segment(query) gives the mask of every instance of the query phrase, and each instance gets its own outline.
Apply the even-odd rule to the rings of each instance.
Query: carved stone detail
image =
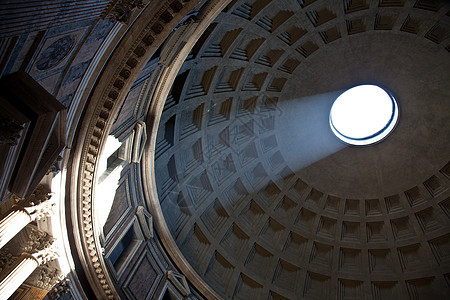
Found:
[[[132,13],[136,8],[141,9],[144,7],[143,1],[141,0],[119,0],[114,6],[108,17],[124,24],[128,25],[130,21]]]
[[[4,272],[2,271],[12,266],[14,262],[18,257],[19,256],[14,256],[8,249],[2,248],[4,249],[0,249],[0,273]]]
[[[59,280],[58,275],[59,277],[59,273],[57,269],[54,269],[40,268],[39,273],[39,277],[38,286],[44,289],[48,290],[52,288]]]
[[[18,200],[18,204],[13,205],[12,209],[7,216],[0,220],[0,248],[4,246],[10,240],[23,228],[32,221],[39,220],[45,217],[48,217],[54,214],[53,208],[56,204],[49,201],[50,196],[49,189],[41,185],[29,198]]]
[[[53,210],[55,203],[49,201],[52,197],[50,189],[46,185],[39,184],[31,196],[27,198],[22,199],[18,199],[17,207],[18,206],[29,214],[33,221],[42,219],[44,217],[48,217],[54,214]]]
[[[55,259],[59,256],[56,244],[54,243],[55,239],[48,234],[48,233],[33,229],[30,233],[29,240],[25,246],[24,246],[23,250],[31,255],[38,261],[39,265],[41,265]]]
[[[51,299],[57,299],[70,292],[70,288],[69,279],[65,278],[62,278],[57,284],[53,286],[51,290],[49,292]]]
[[[34,220],[39,220],[45,217],[49,217],[54,214],[53,208],[55,207],[55,203],[49,202],[50,201],[45,201],[33,206],[28,207],[24,207],[24,210],[29,214],[33,221]]]
[[[17,200],[18,204],[25,207],[26,206],[30,206],[37,205],[43,202],[48,200],[52,197],[50,188],[42,184],[39,184],[34,191],[29,197],[23,199],[19,198]]]
[[[5,144],[10,146],[14,146],[18,144],[18,140],[20,137],[20,133],[24,128],[24,126],[16,123],[14,120],[5,119],[0,117],[0,145]]]
[[[37,269],[26,281],[27,284],[46,290],[50,290],[64,278],[64,277],[58,269],[52,268],[42,267],[38,267]]]
[[[102,252],[95,242],[95,233],[93,227],[93,197],[94,171],[99,158],[99,147],[102,140],[106,138],[109,131],[107,127],[111,124],[110,120],[124,99],[126,92],[121,88],[122,84],[114,86],[115,82],[120,76],[126,86],[133,82],[138,73],[134,68],[141,66],[150,56],[149,51],[150,47],[156,39],[155,36],[162,32],[164,28],[159,22],[162,15],[167,10],[171,11],[169,0],[159,6],[142,30],[136,36],[126,55],[120,56],[120,63],[116,66],[110,68],[113,75],[103,80],[102,85],[107,88],[93,93],[99,99],[91,115],[85,119],[87,126],[80,139],[81,144],[77,148],[81,151],[80,155],[77,184],[78,197],[77,202],[80,219],[77,224],[81,239],[83,253],[92,271],[89,275],[91,281],[97,285],[96,291],[104,294],[98,295],[105,299],[114,299],[115,295],[114,287],[108,275],[108,271],[102,258]],[[183,8],[192,9],[198,1],[183,2]],[[152,29],[157,25],[162,26],[161,31],[156,32]],[[174,18],[170,26],[174,27],[179,19]],[[134,51],[139,48],[139,51]]]

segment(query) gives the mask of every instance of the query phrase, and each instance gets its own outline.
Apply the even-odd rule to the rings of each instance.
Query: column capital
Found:
[[[25,207],[37,205],[41,203],[49,200],[52,196],[50,188],[45,185],[41,184],[39,184],[34,191],[29,197],[25,198],[19,198],[18,201],[17,205],[19,205]]]
[[[50,201],[45,201],[35,205],[27,207],[23,207],[24,210],[29,214],[33,221],[34,220],[39,220],[45,217],[48,217],[54,214],[53,208],[55,207],[55,203],[49,202]]]
[[[39,184],[35,190],[30,197],[19,200],[17,204],[15,205],[16,209],[23,210],[30,216],[32,221],[41,219],[44,217],[48,217],[54,214],[53,210],[55,203],[49,201],[52,197],[50,189],[46,185]]]
[[[24,251],[32,256],[38,261],[39,265],[41,265],[55,259],[59,256],[57,247],[54,238],[47,233],[46,232],[42,232],[38,230],[32,230],[29,236],[29,240],[24,248]]]

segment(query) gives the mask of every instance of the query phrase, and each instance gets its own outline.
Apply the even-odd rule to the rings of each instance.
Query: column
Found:
[[[24,252],[11,268],[5,270],[1,277],[0,286],[0,299],[8,299],[17,289],[30,275],[38,266],[46,263],[58,257],[56,246],[53,238],[46,233],[35,230],[30,235],[30,240],[24,248]]]
[[[0,249],[29,223],[35,220],[39,220],[45,216],[49,216],[53,213],[52,209],[54,204],[49,201],[50,196],[49,189],[41,185],[40,184],[30,198],[23,201],[17,205],[13,206],[12,210],[5,218],[0,221]]]
[[[0,299],[8,299],[17,289],[39,265],[36,259],[34,259],[31,255],[23,254],[20,258],[18,262],[14,264],[14,268],[0,283]]]

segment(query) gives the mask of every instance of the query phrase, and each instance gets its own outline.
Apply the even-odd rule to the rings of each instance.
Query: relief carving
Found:
[[[50,189],[46,185],[39,184],[31,196],[23,199],[19,198],[16,199],[17,204],[14,206],[19,209],[27,212],[30,216],[32,220],[39,220],[45,217],[48,217],[54,214],[53,208],[55,207],[55,203],[49,201],[52,196]]]
[[[29,240],[25,246],[24,246],[23,250],[33,256],[37,260],[40,265],[42,265],[50,261],[55,259],[59,256],[54,238],[49,235],[48,233],[33,229],[30,233]]]
[[[36,68],[41,71],[47,70],[52,68],[57,65],[69,54],[75,43],[75,36],[67,35],[55,41],[46,48],[39,57],[36,64]]]
[[[60,272],[60,271],[54,268],[40,267],[26,280],[27,285],[28,284],[45,290],[50,290],[63,279],[63,275]]]
[[[124,81],[124,86],[137,75],[136,70],[132,70],[139,64],[148,53],[148,48],[157,39],[153,36],[162,32],[164,28],[159,22],[162,12],[168,9],[169,2],[160,4],[160,10],[150,13],[151,20],[141,21],[147,24],[136,42],[141,45],[134,45],[132,51],[141,47],[146,50],[145,54],[139,49],[121,57],[122,64],[117,67],[107,67],[107,69],[115,70],[113,78],[106,76],[102,83],[110,82],[109,88],[101,92],[96,90],[93,95],[100,94],[97,106],[99,114],[86,121],[88,128],[80,140],[83,146],[79,148],[81,152],[79,175],[76,182],[81,191],[78,198],[80,205],[78,209],[83,220],[77,223],[82,241],[83,253],[90,268],[90,272],[93,276],[92,282],[98,287],[98,292],[102,299],[114,299],[117,295],[113,284],[110,279],[108,271],[103,264],[102,252],[95,243],[96,239],[93,235],[92,218],[92,187],[94,183],[94,171],[99,155],[99,141],[106,138],[108,121],[114,108],[122,101],[123,92],[119,88],[122,84],[113,85],[117,79]],[[121,1],[110,10],[109,17],[123,23],[130,20],[133,9],[145,7],[141,1]],[[186,7],[192,9],[198,1],[186,1]],[[175,27],[176,23],[169,25]]]
[[[33,220],[40,220],[45,217],[49,217],[54,214],[53,208],[55,207],[55,203],[52,203],[48,201],[46,201],[36,205],[28,207],[25,207],[24,210],[26,210]]]
[[[119,0],[112,9],[112,10],[108,16],[108,18],[110,18],[122,23],[128,25],[131,18],[132,13],[136,8],[141,9],[144,7],[143,1],[141,0]]]
[[[24,206],[32,206],[42,204],[40,203],[45,202],[48,200],[52,197],[50,188],[42,184],[39,184],[34,191],[29,197],[25,198],[22,199],[18,198],[18,204]]]
[[[2,271],[6,269],[7,269],[12,266],[14,262],[18,257],[19,256],[14,256],[8,249],[2,248],[4,249],[0,249],[0,273],[4,272]]]
[[[61,297],[70,292],[70,288],[69,279],[65,278],[64,278],[60,280],[59,280],[57,284],[53,286],[49,293],[51,297],[51,299],[57,299]]]

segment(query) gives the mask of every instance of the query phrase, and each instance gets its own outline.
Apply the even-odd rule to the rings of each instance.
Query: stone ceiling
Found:
[[[370,293],[375,299],[412,297],[444,298],[450,295],[450,192],[449,135],[450,105],[449,4],[427,1],[374,0],[346,1],[233,1],[208,28],[192,50],[176,78],[162,114],[155,151],[155,171],[159,198],[166,222],[177,245],[195,270],[223,298],[317,299],[354,297],[359,299]],[[328,115],[332,102],[344,89],[363,83],[378,84],[388,89],[399,102],[400,120],[394,132],[380,144],[364,147],[350,147],[339,142],[328,127]]]

